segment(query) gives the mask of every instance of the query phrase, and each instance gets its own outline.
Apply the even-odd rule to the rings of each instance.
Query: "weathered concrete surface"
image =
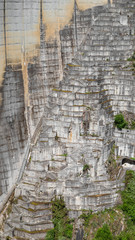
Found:
[[[12,239],[21,237],[23,239],[44,239],[47,230],[52,228],[50,206],[51,199],[56,195],[63,195],[67,206],[70,210],[70,217],[78,217],[82,209],[97,211],[114,206],[119,200],[119,195],[118,190],[124,187],[123,181],[124,171],[120,168],[113,181],[110,181],[105,164],[115,142],[115,156],[129,155],[131,157],[135,157],[134,142],[134,131],[127,132],[127,130],[120,131],[114,130],[113,121],[114,114],[123,111],[135,112],[134,92],[134,70],[131,63],[127,61],[127,58],[132,56],[134,50],[135,38],[134,32],[135,28],[134,12],[135,2],[131,1],[117,1],[115,0],[111,6],[110,0],[107,5],[81,11],[72,3],[69,8],[68,21],[63,20],[62,30],[56,22],[56,33],[52,32],[50,37],[44,17],[43,11],[45,4],[41,1],[38,6],[39,12],[40,37],[39,44],[37,47],[37,54],[30,58],[26,53],[20,72],[18,64],[15,77],[13,71],[11,71],[11,83],[15,78],[15,83],[23,84],[24,88],[23,93],[21,90],[15,91],[15,99],[19,102],[17,110],[13,111],[11,120],[9,122],[11,139],[18,143],[20,139],[20,135],[14,125],[14,114],[17,120],[16,125],[22,121],[22,129],[26,129],[23,135],[22,146],[13,151],[13,157],[16,153],[20,158],[20,164],[23,159],[24,152],[27,142],[30,143],[30,155],[28,159],[26,168],[22,179],[15,191],[15,202],[10,216],[5,223],[3,240],[9,235]],[[5,118],[10,116],[11,109],[2,112],[3,122]],[[1,162],[8,164],[11,159],[3,157]],[[25,112],[21,118],[19,118],[20,112],[24,106]],[[3,101],[8,108],[9,103],[6,97]],[[89,170],[83,171],[85,164],[89,165]],[[104,4],[104,1],[96,1],[96,4]],[[4,88],[8,91],[8,86],[3,85],[2,92]],[[2,134],[6,137],[6,134],[1,127]],[[82,8],[81,1],[77,3]],[[63,5],[64,10],[65,8],[66,0]],[[85,9],[90,6],[84,5]],[[90,0],[88,4],[94,3]],[[5,191],[9,188],[7,184]],[[10,103],[12,108],[15,106]],[[22,156],[18,153],[21,152]],[[17,133],[17,139],[15,139]]]
[[[0,193],[5,193],[16,180],[22,162],[25,154],[25,149],[28,141],[33,135],[36,127],[43,112],[47,97],[50,91],[50,86],[55,86],[63,77],[63,69],[66,63],[70,62],[83,38],[91,21],[91,10],[85,13],[81,12],[78,8],[83,9],[101,4],[106,4],[108,1],[96,1],[95,4],[92,0],[88,3],[81,1],[77,1],[77,6],[73,0],[69,1],[35,1],[8,1],[2,0],[0,4],[0,58],[1,62],[0,67],[0,126],[0,164],[1,168],[0,185]]]

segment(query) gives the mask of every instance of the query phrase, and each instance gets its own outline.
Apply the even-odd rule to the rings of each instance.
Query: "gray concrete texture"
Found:
[[[135,34],[135,22],[134,1],[106,1],[50,1],[20,2],[16,4],[11,1],[1,2],[1,9],[6,4],[6,11],[3,11],[5,16],[11,16],[10,20],[4,17],[3,36],[0,41],[3,54],[4,75],[1,79],[1,99],[0,120],[1,124],[0,155],[1,173],[0,177],[1,189],[1,196],[6,195],[19,176],[19,183],[15,190],[15,196],[16,202],[13,206],[11,214],[4,224],[4,233],[0,235],[5,239],[8,235],[12,239],[16,238],[27,239],[44,239],[47,230],[53,227],[51,220],[51,211],[47,209],[53,197],[63,195],[67,206],[70,210],[70,218],[77,218],[81,213],[82,209],[97,211],[112,207],[119,202],[119,195],[118,191],[124,188],[123,180],[125,171],[120,164],[112,179],[110,179],[106,163],[113,147],[115,159],[126,156],[135,158],[134,130],[117,130],[114,126],[114,114],[125,111],[135,113],[135,87],[134,70],[131,61],[126,60],[134,54]],[[11,34],[9,34],[8,22],[12,26]],[[8,42],[12,38],[11,44],[3,48]],[[86,164],[90,169],[83,170]],[[11,9],[7,10],[11,3]],[[14,12],[13,16],[10,12]]]

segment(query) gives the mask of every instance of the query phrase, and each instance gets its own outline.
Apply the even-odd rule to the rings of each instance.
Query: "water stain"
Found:
[[[28,89],[27,68],[27,64],[32,62],[34,57],[39,56],[41,29],[40,30],[41,16],[42,16],[42,20],[45,27],[45,40],[50,41],[56,39],[59,41],[59,31],[64,28],[65,25],[69,24],[74,12],[74,8],[75,0],[57,0],[59,1],[50,0],[48,3],[48,0],[42,0],[35,2],[29,0],[16,3],[9,1],[4,1],[2,6],[3,14],[3,20],[0,29],[2,33],[0,37],[0,86],[2,86],[3,78],[4,71],[7,64],[12,66],[20,64],[22,65],[22,68],[24,80],[24,86],[27,85],[26,89],[25,99],[28,105],[27,93]],[[77,5],[79,9],[84,10],[98,5],[102,5],[107,4],[108,0],[89,0],[91,1],[83,0],[76,0]],[[41,13],[41,4],[42,6],[42,15]],[[1,101],[1,95],[0,97],[0,103]]]
[[[89,8],[93,8],[92,7],[104,5],[108,3],[108,0],[89,0],[91,1],[85,0],[76,0],[78,6],[80,10],[85,10]]]

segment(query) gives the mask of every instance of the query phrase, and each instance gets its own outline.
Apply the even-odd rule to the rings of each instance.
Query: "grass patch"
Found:
[[[66,153],[61,155],[60,156],[68,157],[67,156],[69,155]]]
[[[33,201],[29,203],[33,205],[35,206],[42,205],[48,205],[50,203],[48,202],[37,202]]]
[[[72,91],[64,90],[56,89],[52,89],[52,91],[61,92],[68,93],[72,93]]]
[[[70,67],[82,67],[80,65],[70,64],[66,64]]]

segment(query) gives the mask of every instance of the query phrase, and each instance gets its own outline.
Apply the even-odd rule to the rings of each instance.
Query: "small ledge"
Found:
[[[52,89],[52,91],[63,92],[68,93],[72,93],[72,91],[64,90],[56,89]]]

